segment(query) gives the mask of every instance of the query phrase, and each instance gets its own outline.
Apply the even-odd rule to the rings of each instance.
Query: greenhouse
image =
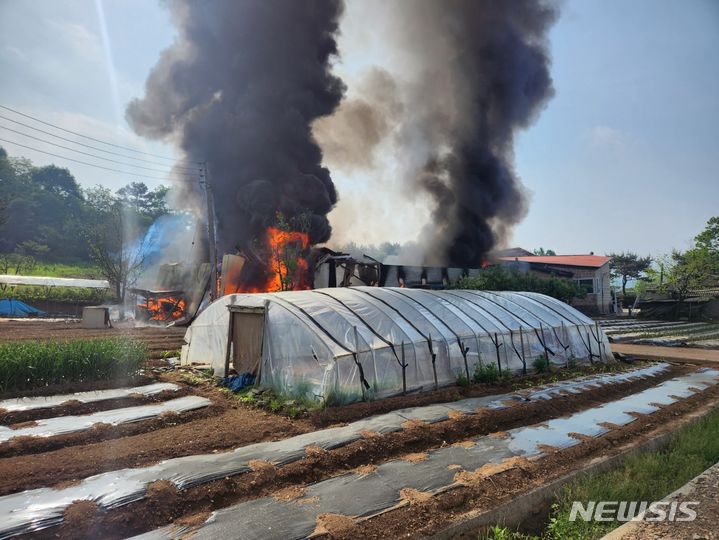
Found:
[[[211,364],[216,375],[251,373],[258,383],[282,393],[342,403],[412,392],[426,391],[456,383],[459,377],[471,377],[478,365],[492,364],[500,374],[531,371],[537,358],[545,356],[551,364],[564,365],[573,359],[579,362],[613,361],[607,339],[598,324],[563,302],[537,293],[464,290],[433,290],[368,287],[351,287],[269,293],[226,295],[202,312],[187,330],[182,355],[183,363]]]

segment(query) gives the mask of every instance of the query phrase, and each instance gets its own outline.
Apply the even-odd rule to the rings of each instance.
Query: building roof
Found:
[[[499,258],[508,257],[515,257],[532,256],[533,253],[524,249],[520,247],[507,248],[509,249],[498,250],[493,253],[494,256]]]
[[[609,262],[610,258],[605,256],[591,255],[559,255],[555,256],[531,256],[509,257],[499,257],[504,261],[518,261],[530,263],[547,264],[551,265],[598,268]]]

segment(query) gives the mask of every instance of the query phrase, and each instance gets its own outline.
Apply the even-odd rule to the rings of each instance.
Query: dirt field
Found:
[[[65,488],[95,474],[131,467],[145,467],[170,458],[225,452],[255,443],[280,440],[404,408],[451,402],[464,398],[516,392],[522,396],[550,377],[515,379],[504,386],[474,385],[468,388],[448,388],[428,393],[322,410],[295,420],[246,405],[216,386],[183,376],[183,370],[153,370],[132,383],[173,382],[181,389],[146,397],[135,396],[93,403],[70,402],[54,408],[0,413],[0,425],[13,429],[30,426],[43,419],[94,413],[145,404],[157,404],[182,396],[202,396],[212,401],[210,406],[180,414],[168,414],[123,425],[99,425],[91,429],[59,436],[15,438],[0,444],[0,496],[43,487]],[[393,460],[423,461],[428,451],[466,443],[477,436],[503,437],[508,430],[565,417],[650,388],[675,377],[693,373],[696,367],[677,363],[654,377],[629,380],[576,393],[565,392],[546,400],[513,400],[510,406],[500,409],[484,408],[471,415],[452,415],[438,423],[408,422],[400,431],[366,433],[362,438],[329,450],[308,447],[303,457],[281,466],[259,460],[250,463],[251,470],[180,490],[167,480],[151,483],[143,499],[102,512],[94,503],[79,500],[65,510],[63,524],[35,533],[40,537],[67,538],[123,538],[171,524],[200,525],[214,511],[269,496],[281,500],[295,500],[311,485],[352,472],[365,474]],[[405,489],[397,507],[368,519],[323,514],[318,520],[317,535],[329,538],[378,538],[431,535],[478,508],[485,508],[523,492],[601,455],[608,455],[624,444],[642,439],[657,429],[669,429],[688,414],[719,401],[718,386],[639,418],[631,424],[560,451],[550,449],[547,456],[538,460],[517,459],[488,471],[464,472],[459,487],[434,495]],[[181,329],[113,329],[106,332],[166,344],[182,338]],[[0,339],[37,339],[44,334],[36,322],[0,325]],[[54,323],[47,330],[56,340],[89,335],[77,326]],[[551,374],[554,380],[577,377],[577,370]],[[619,368],[636,369],[637,365]]]
[[[695,348],[673,347],[665,347],[661,346],[614,343],[611,351],[650,360],[665,360],[679,362],[684,362],[707,365],[715,365],[719,366],[719,350],[699,349]]]

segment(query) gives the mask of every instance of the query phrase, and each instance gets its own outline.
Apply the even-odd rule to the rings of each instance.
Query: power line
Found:
[[[52,133],[22,122],[0,115],[0,119],[6,120],[22,126],[71,143],[98,151],[117,156],[126,158],[130,160],[152,164],[162,167],[171,167],[173,166],[158,163],[153,161],[127,155],[100,148],[95,146],[89,145]],[[201,169],[197,168],[193,168],[176,165],[175,168],[194,172],[200,172]]]
[[[79,150],[52,142],[45,139],[33,136],[7,127],[0,124],[0,128],[7,130],[12,132],[32,139],[37,141],[71,151],[94,158],[104,160],[109,162],[146,170],[153,172],[168,173],[169,171],[147,167],[140,165],[136,165],[115,160]]]
[[[92,137],[67,129],[39,119],[11,108],[0,104],[0,108],[7,110],[40,123],[68,133],[104,144],[118,148],[157,158],[174,161],[174,158],[163,156],[141,151],[133,148],[123,146],[108,142]],[[198,164],[200,162],[193,162]]]
[[[147,175],[143,173],[124,171],[95,164],[60,155],[15,142],[7,139],[0,138],[0,141],[11,144],[62,159],[97,168],[120,173],[130,176],[140,177],[148,179],[154,179],[164,181],[168,180],[166,178]]]

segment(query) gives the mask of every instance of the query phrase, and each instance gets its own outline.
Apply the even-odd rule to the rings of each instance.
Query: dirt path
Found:
[[[162,340],[171,341],[181,339],[187,328],[177,327],[150,326],[140,327],[125,326],[121,325],[106,329],[88,329],[82,328],[79,320],[55,321],[29,320],[23,321],[0,319],[0,341],[19,341],[40,339],[45,340],[57,340],[83,338],[95,338],[129,336],[155,341]]]
[[[719,350],[712,350],[692,348],[676,347],[669,347],[646,345],[641,345],[618,343],[611,343],[611,351],[650,360],[660,360],[695,363],[699,364],[715,366],[719,366]]]

